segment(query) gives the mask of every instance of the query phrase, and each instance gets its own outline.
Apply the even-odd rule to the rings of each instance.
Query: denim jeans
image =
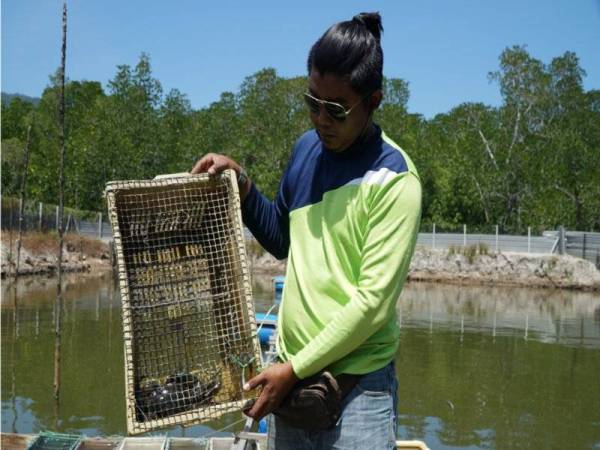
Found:
[[[361,450],[386,450],[395,448],[397,407],[397,381],[393,362],[383,368],[362,376],[356,385],[345,398],[342,405],[342,414],[335,427],[325,431],[306,431],[292,427],[276,416],[272,414],[268,417],[268,450],[340,450],[344,449]]]

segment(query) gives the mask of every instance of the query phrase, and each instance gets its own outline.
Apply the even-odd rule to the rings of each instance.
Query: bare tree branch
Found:
[[[488,140],[485,137],[481,129],[478,129],[478,132],[484,144],[486,150],[496,170],[499,170],[495,157]]]
[[[554,188],[568,196],[573,202],[577,203],[577,197],[573,194],[560,186],[557,183],[556,185],[555,183]]]
[[[489,222],[489,214],[488,210],[487,205],[483,191],[478,181],[475,177],[475,176],[471,174],[471,177],[477,189],[481,199],[483,207],[486,220],[486,222]]]

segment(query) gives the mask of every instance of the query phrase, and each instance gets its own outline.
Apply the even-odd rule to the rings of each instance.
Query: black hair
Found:
[[[380,39],[383,28],[381,22],[381,15],[377,12],[372,13],[361,13],[355,16],[350,20],[337,23],[330,27],[316,42],[310,50],[307,65],[309,74],[314,67],[321,75],[328,73],[349,79],[352,89],[360,95],[366,95],[381,88],[383,75],[383,53],[380,43]]]

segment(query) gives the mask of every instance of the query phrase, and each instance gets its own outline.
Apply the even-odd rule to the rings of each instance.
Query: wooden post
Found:
[[[495,252],[497,255],[499,248],[499,227],[497,224],[495,227]]]
[[[466,247],[467,239],[467,229],[466,224],[463,224],[463,247]]]
[[[61,57],[60,75],[59,80],[60,84],[59,111],[59,133],[60,155],[59,178],[59,226],[58,271],[57,294],[57,316],[55,334],[55,360],[54,383],[54,397],[58,401],[60,389],[60,348],[61,322],[60,317],[62,313],[62,266],[64,239],[64,230],[63,223],[65,176],[64,172],[65,162],[65,91],[66,42],[67,32],[67,8],[65,0],[63,4],[62,23],[62,34]]]
[[[56,230],[58,233],[60,226],[60,219],[59,210],[59,206],[56,206]]]
[[[19,199],[18,218],[18,231],[16,244],[15,263],[14,279],[17,280],[20,267],[20,255],[22,235],[22,227],[23,217],[22,219],[23,211],[23,200],[22,195]]]
[[[42,227],[43,209],[43,203],[41,202],[39,202],[38,219],[38,230],[41,231],[42,231]]]
[[[14,262],[13,244],[14,234],[14,225],[13,204],[12,199],[8,199],[9,207],[9,223],[8,227],[9,241],[9,245],[7,259],[9,263],[7,277],[9,278],[11,274],[10,272],[13,267],[15,267]]]
[[[117,280],[118,271],[117,270],[117,264],[116,257],[115,253],[114,240],[109,241],[109,258],[113,276],[113,280]]]
[[[564,226],[561,225],[559,228],[559,244],[558,246],[559,250],[559,254],[564,255],[566,252],[566,239]]]
[[[27,177],[29,160],[29,150],[31,134],[31,125],[29,125],[27,129],[27,137],[24,152],[23,173],[22,175],[21,190],[19,202],[19,217],[18,234],[16,258],[15,279],[17,279],[20,267],[20,254],[22,242],[22,236],[24,216],[24,207],[26,192]]]
[[[102,238],[102,232],[103,232],[102,228],[103,224],[102,219],[102,214],[101,211],[98,215],[98,239],[101,240]]]

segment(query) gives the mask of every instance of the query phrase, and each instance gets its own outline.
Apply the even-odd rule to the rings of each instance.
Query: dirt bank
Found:
[[[418,247],[412,260],[408,280],[463,284],[520,286],[577,289],[600,291],[600,271],[591,263],[582,259],[569,256],[549,255],[533,255],[518,253],[506,253],[494,254],[486,248],[473,246],[465,248],[458,247],[447,250]],[[110,257],[108,244],[91,238],[70,234],[65,237],[64,270],[68,272],[88,272],[100,274],[110,269]],[[21,257],[20,274],[25,275],[40,274],[51,275],[56,272],[58,238],[57,234],[29,233],[24,236]],[[261,275],[285,275],[286,261],[277,260],[261,248],[256,241],[250,239],[247,243],[247,250],[251,273]],[[10,234],[2,233],[2,277],[6,276],[9,268],[14,271],[15,246],[16,236],[12,237],[12,254],[9,250]]]
[[[464,252],[418,248],[412,260],[409,276],[410,280],[433,281],[448,283],[499,285],[594,290],[600,291],[600,271],[589,261],[567,255],[537,255],[518,253],[482,254],[471,252]]]
[[[100,274],[110,269],[110,257],[108,244],[98,240],[74,234],[67,234],[65,238],[65,244],[63,256],[63,271],[68,272],[96,272]],[[53,275],[57,270],[58,235],[54,233],[44,233],[32,232],[23,235],[19,271],[20,275]],[[15,269],[16,255],[16,232],[12,235],[8,232],[3,232],[1,242],[1,275],[4,279],[9,273],[13,274]]]
[[[591,290],[600,291],[600,271],[591,263],[585,260],[566,255],[535,255],[516,253],[507,253],[493,254],[484,249],[475,248],[435,249],[418,246],[412,259],[408,279],[415,281],[426,281],[461,284],[518,286]],[[249,245],[249,259],[253,272],[269,274],[285,274],[285,261],[279,261],[265,252],[252,252]]]

